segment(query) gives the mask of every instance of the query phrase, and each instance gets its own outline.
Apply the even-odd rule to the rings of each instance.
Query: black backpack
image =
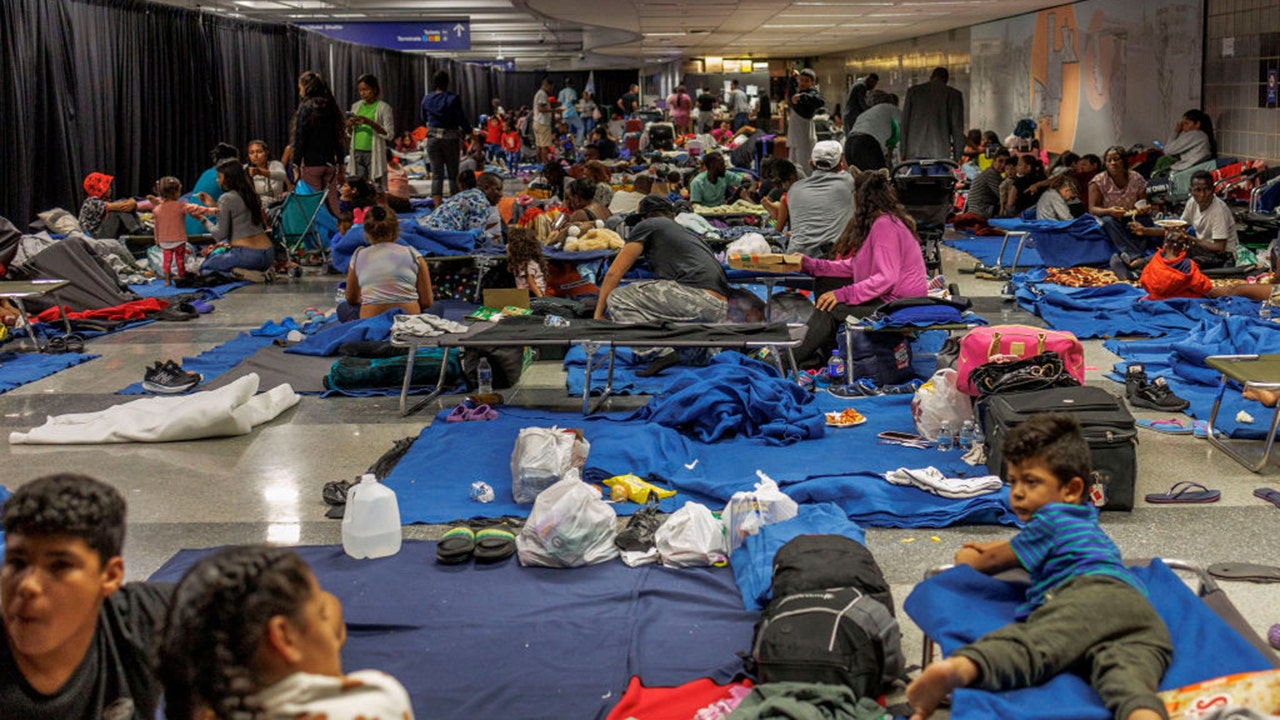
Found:
[[[752,656],[755,672],[760,683],[792,681],[850,686],[857,697],[875,698],[902,673],[905,666],[899,626],[894,618],[889,587],[869,550],[852,540],[836,535],[805,535],[792,540],[780,549],[774,560],[774,596],[755,628]]]

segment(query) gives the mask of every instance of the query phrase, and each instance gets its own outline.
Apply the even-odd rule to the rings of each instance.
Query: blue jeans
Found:
[[[750,120],[748,112],[739,112],[734,115],[732,123],[732,128],[735,132],[739,129],[749,124]]]
[[[574,135],[579,144],[583,141],[583,119],[579,116],[578,116],[564,118],[564,120],[570,130]]]
[[[266,271],[274,265],[275,254],[274,249],[254,249],[238,246],[232,246],[225,252],[208,257],[201,266],[200,273],[206,275],[216,272],[229,273],[235,268],[259,271]]]

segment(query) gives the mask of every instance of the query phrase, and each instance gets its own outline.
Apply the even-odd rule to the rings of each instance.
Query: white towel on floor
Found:
[[[83,444],[180,441],[248,434],[254,427],[271,420],[298,403],[300,398],[287,383],[258,395],[259,375],[251,373],[219,389],[180,396],[151,397],[125,403],[97,412],[52,416],[42,425],[26,433],[12,432],[9,437],[10,444]]]
[[[467,332],[467,326],[430,314],[420,314],[416,315],[399,315],[394,318],[391,333],[392,340],[401,340],[409,338],[420,338],[433,337],[449,333],[461,334]]]
[[[901,468],[885,473],[884,478],[894,485],[913,486],[939,496],[956,499],[974,497],[991,493],[1000,489],[1003,483],[998,476],[990,475],[967,478],[947,478],[937,469],[931,466],[926,468],[916,469]]]

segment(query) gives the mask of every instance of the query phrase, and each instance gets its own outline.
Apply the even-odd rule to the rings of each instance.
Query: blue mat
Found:
[[[744,610],[729,569],[699,568],[673,570],[651,565],[633,569],[617,561],[576,569],[522,568],[513,560],[495,565],[442,566],[434,562],[435,543],[406,541],[399,555],[377,560],[352,560],[337,546],[297,547],[324,587],[342,601],[349,635],[341,655],[345,671],[374,668],[396,676],[408,690],[417,717],[441,720],[516,717],[603,719],[620,698],[632,675],[648,686],[676,686],[704,676],[723,684],[743,669],[737,652],[749,650],[758,613]],[[182,550],[150,579],[173,582],[207,550]]]
[[[984,265],[993,266],[999,263],[1007,267],[1012,265],[1017,249],[1017,242],[1010,240],[1002,256],[1000,252],[1004,238],[997,236],[974,236],[966,239],[944,239],[943,244],[971,255]],[[1018,258],[1018,268],[1044,267],[1045,263],[1034,247],[1026,247]]]
[[[1238,297],[1189,299],[1143,300],[1146,291],[1124,283],[1092,288],[1071,288],[1042,282],[1046,276],[1044,270],[1017,274],[1013,279],[1016,299],[1023,308],[1042,318],[1052,329],[1069,331],[1082,339],[1126,335],[1157,336],[1167,334],[1185,334],[1205,320],[1216,320],[1226,315],[1256,315],[1259,303]]]
[[[1237,316],[1204,321],[1188,335],[1148,341],[1106,341],[1104,347],[1122,358],[1107,377],[1122,383],[1125,370],[1132,363],[1142,363],[1149,379],[1164,377],[1175,394],[1192,403],[1184,413],[1198,419],[1208,419],[1220,382],[1220,375],[1206,366],[1203,360],[1210,355],[1280,353],[1280,325],[1250,317]],[[1239,386],[1226,389],[1216,427],[1232,438],[1263,439],[1274,411],[1255,401],[1242,399]],[[1256,420],[1250,424],[1237,423],[1235,417],[1243,409]]]
[[[680,493],[662,503],[663,511],[672,512],[688,500],[696,500],[718,510],[736,491],[751,489],[758,480],[754,470],[764,470],[800,502],[835,502],[859,525],[878,527],[933,527],[967,522],[1013,524],[1017,521],[1008,508],[1007,490],[965,501],[943,499],[913,488],[891,485],[875,475],[900,467],[936,466],[948,475],[985,474],[985,469],[966,466],[958,454],[878,444],[876,434],[884,430],[915,431],[910,414],[911,395],[864,398],[853,403],[869,420],[861,426],[830,431],[825,437],[780,448],[758,440],[739,438],[708,444],[698,443],[670,429],[647,423],[621,420],[625,413],[601,414],[585,418],[576,413],[499,406],[499,419],[487,422],[445,423],[442,412],[419,437],[384,482],[398,493],[403,523],[442,523],[469,517],[527,516],[532,506],[515,504],[511,491],[510,456],[518,430],[526,426],[581,428],[592,449],[586,465],[620,473],[657,474],[670,480]],[[493,486],[498,498],[484,505],[468,499],[469,485],[479,479]],[[849,403],[821,393],[816,400],[823,411],[843,409]],[[639,509],[632,503],[614,506],[621,516]]]
[[[615,352],[615,364],[612,395],[657,395],[666,389],[680,368],[670,370],[660,375],[649,377],[638,377],[635,372],[647,366],[648,359],[637,360],[630,347],[618,347]],[[581,396],[585,381],[586,354],[582,346],[574,345],[566,354],[564,361],[567,393],[571,396]],[[606,383],[607,365],[597,366],[593,373],[591,392],[595,394],[603,393]],[[602,349],[596,353],[597,360],[607,357],[607,350]]]
[[[165,298],[188,294],[199,294],[208,299],[216,299],[224,296],[233,290],[252,284],[248,281],[236,281],[203,288],[180,287],[173,285],[165,285],[162,280],[157,279],[145,284],[132,284],[128,286],[131,291],[143,297]]]
[[[6,352],[0,354],[0,394],[6,393],[24,385],[54,374],[67,368],[87,362],[101,356],[94,354],[64,353],[51,355],[36,353],[24,353]]]
[[[242,333],[236,338],[216,346],[193,357],[183,357],[181,364],[184,370],[201,373],[204,377],[204,382],[208,382],[228,371],[262,348],[271,344],[274,338],[270,336],[258,336]],[[148,394],[143,388],[141,382],[136,382],[116,392],[120,395],[137,395]]]
[[[1157,559],[1148,567],[1133,570],[1146,585],[1153,605],[1169,626],[1174,646],[1173,661],[1160,686],[1161,690],[1176,688],[1223,675],[1270,669],[1270,664],[1253,647],[1186,587],[1182,580]],[[945,572],[917,585],[903,606],[927,636],[938,641],[945,655],[1013,621],[1015,609],[1024,599],[1025,585],[1006,583],[989,577],[965,566]],[[1038,687],[996,693],[964,689],[952,693],[952,720],[1031,717],[1041,720],[1109,720],[1111,716],[1095,693],[1081,677],[1065,673]]]

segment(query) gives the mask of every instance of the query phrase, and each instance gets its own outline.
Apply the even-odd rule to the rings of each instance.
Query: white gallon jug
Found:
[[[400,517],[397,499],[394,491],[378,482],[373,474],[364,474],[360,481],[349,489],[342,525],[343,550],[354,559],[379,558],[396,554],[400,549],[402,540]]]

